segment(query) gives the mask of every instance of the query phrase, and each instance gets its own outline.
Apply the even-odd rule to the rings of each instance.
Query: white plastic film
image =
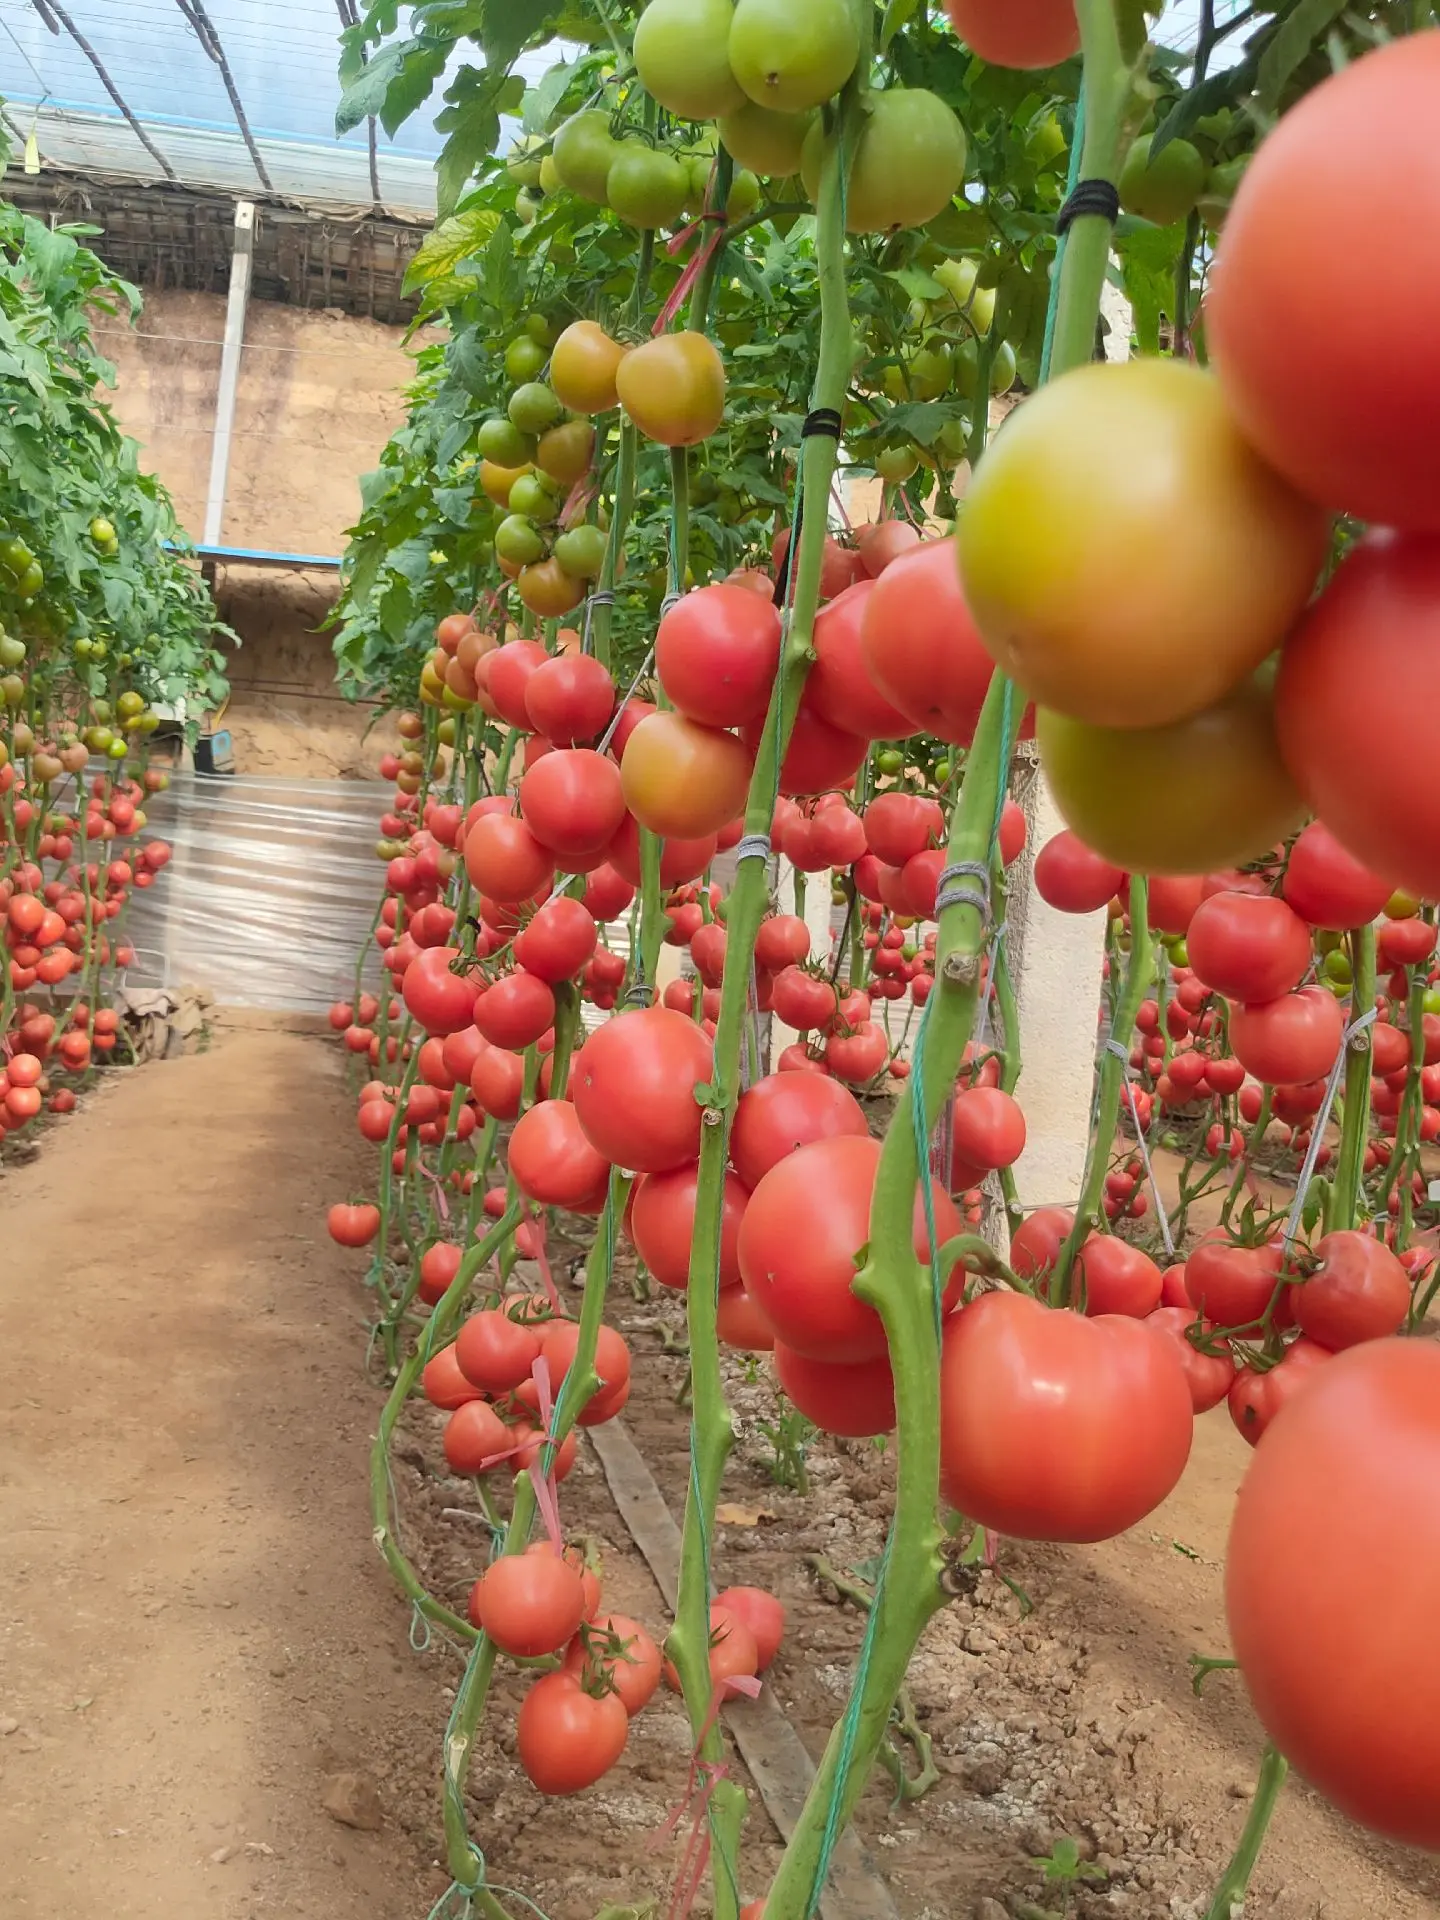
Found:
[[[174,856],[148,890],[133,892],[123,926],[137,958],[125,977],[133,985],[206,987],[219,1003],[281,1011],[318,1013],[353,994],[357,957],[366,948],[365,985],[379,990],[379,954],[369,937],[384,885],[384,867],[373,854],[381,817],[393,799],[393,789],[379,782],[185,774],[173,774],[170,789],[147,802],[147,835],[170,842]]]

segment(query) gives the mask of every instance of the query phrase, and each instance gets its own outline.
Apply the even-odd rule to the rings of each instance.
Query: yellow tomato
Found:
[[[644,437],[670,447],[697,445],[717,429],[723,418],[726,384],[722,361],[714,345],[701,333],[682,331],[656,337],[630,352],[616,371],[616,386],[621,404]]]
[[[570,412],[591,415],[608,411],[618,404],[615,375],[627,351],[594,322],[582,319],[565,328],[551,349],[550,386]]]
[[[1130,872],[1192,874],[1238,865],[1269,850],[1305,817],[1307,809],[1279,759],[1271,693],[1260,676],[1252,676],[1215,707],[1163,726],[1122,729],[1090,725],[1043,708],[1036,712],[1036,738],[1046,779],[1065,822],[1095,853]]]
[[[992,657],[1040,704],[1098,726],[1150,728],[1212,707],[1277,647],[1308,598],[1328,546],[1328,515],[1289,487],[1240,437],[1213,377],[1183,362],[1155,359],[1080,367],[1039,391],[1009,418],[973,477],[959,525],[959,558],[969,604]]]

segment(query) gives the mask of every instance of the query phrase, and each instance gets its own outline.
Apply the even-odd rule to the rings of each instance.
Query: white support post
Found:
[[[245,199],[236,202],[232,259],[214,424],[211,465],[204,520],[203,545],[212,547],[220,544],[241,359],[252,272],[256,203]]]

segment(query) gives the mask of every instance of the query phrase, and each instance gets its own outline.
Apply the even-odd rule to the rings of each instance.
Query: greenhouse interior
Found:
[[[1436,1920],[1440,1905],[1440,1117],[1440,156],[1440,8],[1415,0],[0,0],[0,1653],[0,1920]]]

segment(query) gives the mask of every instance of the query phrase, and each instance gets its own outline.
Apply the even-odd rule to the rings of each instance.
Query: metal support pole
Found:
[[[216,405],[211,462],[202,542],[208,546],[220,545],[237,392],[252,271],[256,206],[251,200],[241,200],[236,203],[232,260]]]

